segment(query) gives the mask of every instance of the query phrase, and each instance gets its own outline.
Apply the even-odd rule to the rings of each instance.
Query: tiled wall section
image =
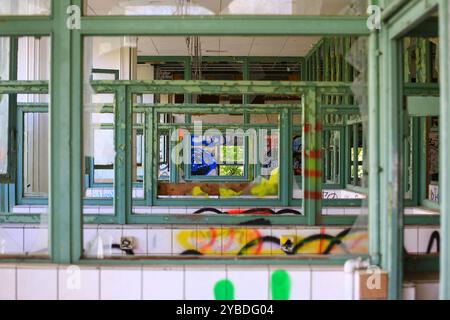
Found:
[[[221,284],[230,283],[226,296],[238,300],[246,299],[255,300],[272,300],[271,277],[275,271],[282,272],[285,277],[288,298],[293,300],[328,299],[344,299],[344,274],[341,267],[312,269],[311,267],[271,267],[265,266],[255,267],[211,266],[149,267],[90,267],[46,266],[0,265],[0,299],[86,299],[99,300],[119,299],[172,300],[213,300],[219,297],[224,297]]]
[[[0,265],[0,300],[79,300],[124,300],[128,299],[139,300],[216,300],[224,299],[237,300],[273,300],[277,299],[304,300],[338,300],[345,299],[346,285],[343,267],[283,266],[261,266],[249,267],[227,266],[183,266],[151,267],[145,266],[123,267],[103,267],[51,266]],[[436,299],[438,292],[437,284],[421,282],[413,285],[413,293],[408,297],[418,299]]]
[[[185,228],[166,226],[130,225],[126,226],[114,225],[86,225],[84,231],[84,249],[87,256],[98,257],[99,246],[103,248],[103,254],[107,256],[124,254],[119,250],[112,250],[111,245],[120,243],[121,237],[132,237],[135,241],[134,255],[177,256],[189,250],[194,250],[206,255],[235,255],[248,243],[257,237],[270,237],[285,241],[290,238],[297,242],[309,237],[319,234],[325,234],[333,236],[339,235],[346,228],[319,228],[270,226],[257,228],[253,227],[237,227],[233,229],[222,227],[209,228],[190,226]],[[47,254],[48,240],[48,229],[39,225],[1,225],[0,230],[1,254],[7,255],[28,253],[39,254]],[[408,226],[405,230],[404,238],[406,251],[411,254],[420,254],[427,253],[429,248],[431,253],[437,252],[436,234],[439,232],[439,228],[434,226]],[[364,230],[351,229],[355,232],[345,238],[353,253],[361,254],[367,252],[367,237]],[[268,241],[261,246],[254,246],[244,252],[248,255],[286,255],[281,249],[280,244]],[[322,252],[326,249],[328,241],[322,242],[318,239],[299,248],[298,253],[315,254]],[[335,247],[332,252],[342,253],[339,247]],[[233,241],[230,241],[231,235],[231,230],[233,230]],[[214,235],[214,241],[210,240]]]
[[[246,255],[269,256],[287,256],[281,245],[291,241],[296,254],[367,254],[367,233],[365,229],[334,227],[321,228],[270,226],[255,227],[238,226],[234,227],[216,226],[166,226],[130,225],[125,226],[117,225],[86,225],[84,231],[84,244],[85,256],[99,258],[110,256],[120,256],[126,254],[119,249],[113,249],[113,245],[119,245],[123,236],[134,240],[134,256],[178,256],[184,254],[198,254],[211,256]],[[0,238],[5,240],[2,253],[8,255],[26,253],[46,253],[48,237],[48,229],[37,226],[22,226],[6,225],[0,228]],[[333,240],[338,238],[342,241],[344,246]]]

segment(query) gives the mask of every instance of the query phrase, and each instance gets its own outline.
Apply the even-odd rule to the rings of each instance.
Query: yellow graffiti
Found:
[[[286,234],[276,236],[272,236],[272,229],[243,228],[222,228],[201,229],[186,229],[178,231],[176,238],[178,244],[183,251],[196,251],[204,255],[235,255],[239,254],[246,255],[286,255],[285,248],[282,248],[287,239],[291,239],[294,247],[299,244],[302,244],[296,248],[295,254],[321,254],[328,253],[332,254],[359,253],[367,253],[368,249],[368,239],[366,231],[353,232],[342,238],[338,244],[335,240],[319,236],[311,239],[312,234],[306,229],[307,235],[292,234],[292,231],[287,230]],[[332,250],[326,252],[330,246]]]

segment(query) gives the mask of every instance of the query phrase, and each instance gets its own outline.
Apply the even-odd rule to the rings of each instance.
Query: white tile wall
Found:
[[[84,230],[83,231],[83,243],[84,253],[85,257],[96,257],[98,253],[97,232],[97,227],[85,226]]]
[[[96,257],[98,237],[102,238],[104,249],[104,255],[123,255],[122,251],[109,249],[111,243],[119,244],[121,237],[127,235],[135,238],[137,246],[135,250],[136,255],[151,255],[168,256],[177,255],[186,250],[179,243],[178,238],[180,229],[161,226],[135,225],[124,226],[106,225],[84,225],[84,249],[87,256]],[[21,254],[26,252],[36,254],[47,254],[48,242],[48,229],[39,225],[15,225],[11,224],[0,227],[0,254]],[[407,226],[405,230],[404,237],[405,247],[409,253],[426,253],[428,244],[431,234],[439,229],[433,226]],[[257,228],[264,234],[279,237],[296,232],[298,238],[306,237],[320,232],[320,228],[299,227],[295,228],[283,228],[274,226]],[[266,243],[263,249],[270,254],[281,254],[278,245]],[[327,228],[326,233],[335,234],[342,230],[342,227],[333,232],[334,229]],[[235,248],[231,251],[233,256],[242,247],[237,243]],[[214,253],[220,249],[220,243],[222,239],[217,238],[218,246],[214,245]],[[194,240],[196,231],[195,227],[185,227],[185,230],[192,230]],[[193,243],[193,248],[197,250],[197,243]],[[436,251],[435,244],[432,252]]]
[[[187,299],[214,300],[214,286],[220,281],[227,279],[233,283],[236,300],[263,300],[272,299],[271,288],[271,275],[278,270],[287,271],[290,282],[290,300],[310,300],[343,299],[345,290],[344,273],[341,267],[297,266],[255,266],[251,267],[241,266],[163,266],[109,267],[89,266],[21,265],[0,265],[0,300],[37,300],[77,300],[81,299],[92,300],[102,299],[107,300],[143,299],[150,300],[182,300]],[[410,287],[414,292],[405,292],[405,297],[421,300],[433,300],[438,298],[438,281],[415,281]]]
[[[12,211],[12,213],[17,214],[29,214],[30,212],[30,206],[15,206]]]
[[[15,266],[0,266],[0,300],[15,300],[16,298],[16,270]]]
[[[412,283],[405,283],[403,287],[403,300],[416,300],[416,286]]]
[[[98,236],[101,237],[104,248],[104,254],[105,256],[109,256],[113,255],[114,256],[119,255],[120,257],[123,253],[119,250],[115,249],[113,251],[112,246],[114,244],[120,244],[120,242],[122,235],[122,226],[110,226],[104,225],[99,227],[98,232]]]
[[[48,228],[37,226],[32,226],[32,227],[24,229],[24,251],[28,253],[39,254],[48,254],[48,240],[49,242],[48,233]]]
[[[24,229],[17,227],[0,227],[0,254],[18,254],[24,252]]]
[[[151,207],[140,207],[134,206],[132,210],[133,210],[133,214],[140,214],[144,215],[147,214],[151,214],[152,212],[152,211]]]
[[[416,300],[438,300],[439,298],[439,283],[437,282],[418,282],[414,285],[416,285]]]
[[[48,212],[48,206],[30,206],[30,214],[47,214]]]
[[[148,229],[147,235],[148,243],[147,247],[149,255],[157,255],[168,256],[172,255],[172,229],[160,229],[154,228],[156,229],[150,228],[152,229]]]
[[[57,291],[57,268],[50,266],[18,266],[17,271],[17,300],[57,300],[58,296]]]
[[[226,279],[226,271],[224,267],[192,267],[186,268],[185,273],[185,300],[214,300],[214,288],[216,283],[222,280]]]
[[[133,206],[133,213],[138,214],[191,214],[203,207],[155,207]],[[367,207],[324,207],[322,213],[325,215],[346,215],[367,214]],[[12,208],[12,213],[19,214],[26,214],[35,213],[48,214],[48,207],[44,206],[24,205],[19,205]],[[114,214],[114,210],[113,206],[83,206],[83,214],[94,215],[92,214],[110,215]],[[404,209],[406,215],[439,215],[439,211],[420,207],[408,207]],[[349,193],[345,193],[342,199],[350,195],[350,198],[355,198],[351,192]],[[241,208],[231,208],[231,209],[239,209],[244,210],[251,209],[251,207],[243,207]],[[227,207],[222,208],[218,207],[216,208],[226,212],[229,208]],[[270,208],[276,211],[283,209],[284,208]],[[297,210],[301,211],[301,208],[294,208]],[[296,198],[303,198],[303,196],[299,197],[293,197]]]
[[[115,268],[103,267],[100,272],[101,281],[100,288],[100,300],[142,300],[142,268]]]
[[[343,300],[345,297],[345,291],[344,272],[340,271],[323,269],[324,270],[312,270],[312,300]]]
[[[100,297],[100,273],[99,268],[91,267],[93,268],[81,268],[77,266],[60,266],[58,270],[58,298],[61,300],[98,300]]]
[[[269,283],[270,275],[268,267],[262,267],[258,268],[252,267],[229,267],[227,271],[227,279],[233,282],[235,290],[235,296],[236,300],[269,300]]]
[[[184,300],[184,277],[185,273],[183,268],[148,268],[144,267],[143,272],[143,300]]]
[[[406,227],[404,231],[404,241],[405,247],[407,252],[411,254],[417,254],[418,252],[418,228],[416,227]]]

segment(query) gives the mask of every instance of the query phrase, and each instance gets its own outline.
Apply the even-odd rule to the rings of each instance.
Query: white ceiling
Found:
[[[365,9],[366,0],[190,0],[191,5],[187,6],[188,0],[87,0],[87,13],[94,15],[187,15],[231,15],[235,14],[306,15],[332,15],[343,14],[351,6],[359,11]],[[308,53],[319,38],[315,37],[201,37],[202,51],[203,56],[304,56]],[[138,54],[153,56],[188,56],[185,37],[139,37],[138,44]]]
[[[201,37],[202,56],[300,56],[304,56],[310,51],[312,47],[320,38],[316,37]],[[188,52],[185,37],[138,37],[138,55],[143,56],[187,56]]]
[[[87,14],[98,15],[180,15],[184,14],[191,15],[226,15],[241,14],[300,15],[332,15],[343,14],[348,11],[349,6],[356,8],[358,13],[364,13],[367,4],[367,0],[191,0],[189,5],[185,4],[189,1],[175,0],[88,0],[87,5]]]

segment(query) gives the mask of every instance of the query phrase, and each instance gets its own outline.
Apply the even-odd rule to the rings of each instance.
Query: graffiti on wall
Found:
[[[264,255],[281,255],[312,254],[326,255],[331,254],[363,254],[368,252],[367,242],[368,238],[366,229],[351,229],[351,228],[339,230],[327,230],[326,228],[316,229],[307,229],[299,231],[300,235],[296,230],[288,229],[282,230],[277,234],[273,234],[272,229],[256,228],[241,228],[243,227],[229,228],[210,228],[190,230],[177,230],[176,239],[178,246],[182,248],[182,255],[233,255],[242,256],[255,255],[259,256]]]
[[[203,208],[194,212],[194,214],[212,214],[235,215],[284,215],[286,214],[301,215],[301,212],[297,210],[288,208],[279,210],[275,210],[268,208],[262,208],[242,209],[236,208],[238,209],[231,209],[223,211],[216,208]]]

